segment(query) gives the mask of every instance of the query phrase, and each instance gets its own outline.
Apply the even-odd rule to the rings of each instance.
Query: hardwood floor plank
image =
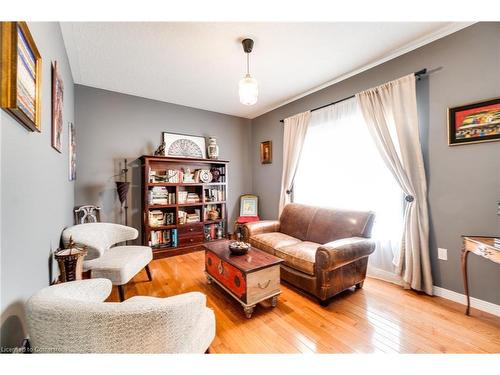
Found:
[[[330,305],[325,308],[319,305],[315,299],[284,283],[277,307],[273,308],[266,302],[258,305],[251,319],[246,319],[241,305],[217,286],[208,284],[204,272],[204,252],[196,252],[170,258],[155,260],[150,265],[153,281],[149,283],[146,273],[142,271],[126,286],[126,299],[136,295],[147,295],[159,297],[165,297],[198,290],[207,296],[207,305],[213,309],[216,317],[216,337],[211,346],[211,353],[500,353],[500,318],[472,309],[472,316],[464,315],[464,306],[438,297],[433,297],[403,289],[395,285],[374,279],[367,279],[363,289],[346,291],[335,297]],[[108,301],[119,301],[118,292],[114,287]]]

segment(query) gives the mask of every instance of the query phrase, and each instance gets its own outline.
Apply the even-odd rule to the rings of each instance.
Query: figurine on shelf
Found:
[[[216,142],[216,138],[212,137],[209,137],[207,149],[208,158],[211,159],[218,159],[219,155],[219,147]]]
[[[217,226],[217,231],[216,233],[217,239],[222,239],[222,226],[220,225]]]
[[[165,151],[166,143],[163,141],[158,147],[154,153],[155,156],[165,156]]]
[[[212,182],[219,182],[220,178],[220,174],[221,174],[219,169],[214,167],[210,169],[210,171],[212,175]]]
[[[209,220],[213,220],[213,221],[218,219],[219,217],[219,213],[217,209],[216,208],[212,208],[208,213],[207,215]]]
[[[193,183],[195,182],[194,177],[194,175],[189,168],[186,168],[184,172],[183,181],[185,183]]]

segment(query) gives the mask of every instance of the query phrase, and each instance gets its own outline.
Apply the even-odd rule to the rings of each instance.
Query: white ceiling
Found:
[[[64,22],[61,27],[75,83],[187,106],[248,118],[253,118],[316,89],[387,60],[466,26],[459,23],[415,23],[181,23],[83,22]],[[259,99],[257,105],[245,106],[238,101],[238,82],[245,72],[245,59],[240,40],[248,36],[256,41],[251,58],[251,74],[259,81]]]

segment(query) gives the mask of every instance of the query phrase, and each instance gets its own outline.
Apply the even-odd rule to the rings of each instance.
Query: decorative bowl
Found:
[[[236,242],[231,242],[228,247],[232,255],[243,255],[247,253],[251,246],[249,243],[247,243],[240,241],[234,241]]]

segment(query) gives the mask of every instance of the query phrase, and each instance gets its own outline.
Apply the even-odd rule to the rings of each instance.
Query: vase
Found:
[[[214,137],[210,137],[208,143],[207,151],[209,160],[210,159],[218,159],[219,155],[219,148]]]

